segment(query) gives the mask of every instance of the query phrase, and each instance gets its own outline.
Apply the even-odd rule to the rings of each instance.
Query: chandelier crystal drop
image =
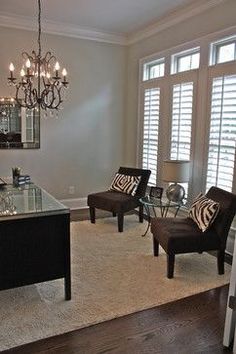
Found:
[[[49,51],[43,56],[41,52],[41,0],[38,0],[38,54],[34,50],[30,55],[26,52],[22,52],[23,64],[20,73],[20,80],[13,76],[15,68],[12,62],[9,67],[10,72],[10,76],[8,79],[9,86],[15,86],[16,90],[15,99],[18,104],[22,107],[32,109],[36,107],[45,110],[57,110],[61,107],[62,99],[65,89],[67,89],[69,83],[67,80],[67,72],[65,67],[60,74],[60,66],[55,56]]]

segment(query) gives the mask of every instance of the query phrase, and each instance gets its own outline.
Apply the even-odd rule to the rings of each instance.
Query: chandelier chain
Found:
[[[39,56],[41,56],[41,0],[38,0],[38,11],[39,9],[38,14],[38,42]]]

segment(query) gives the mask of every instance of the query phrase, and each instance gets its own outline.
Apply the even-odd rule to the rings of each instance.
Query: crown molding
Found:
[[[149,26],[148,26],[142,30],[135,32],[127,36],[127,45],[130,45],[147,38],[173,26],[179,23],[210,9],[211,8],[216,6],[228,0],[203,0],[198,2],[198,4],[194,3],[177,10],[174,12],[161,18],[160,20]]]
[[[42,21],[42,28],[45,33],[59,35],[68,37],[84,39],[115,44],[123,45],[127,45],[127,38],[125,35],[117,33],[112,33],[101,31],[91,28],[84,27],[71,25],[72,24],[54,22],[52,21]],[[30,17],[15,15],[3,12],[0,12],[0,26],[4,27],[20,29],[32,31],[37,31],[37,25],[35,19]]]
[[[163,17],[158,21],[142,30],[127,35],[120,33],[110,33],[92,28],[77,26],[66,23],[60,23],[52,21],[42,21],[42,28],[45,33],[90,40],[121,45],[130,45],[156,34],[194,16],[206,11],[215,6],[228,0],[198,0],[198,4],[194,3],[179,9],[172,13]],[[4,27],[20,29],[32,31],[36,31],[37,29],[36,23],[34,18],[10,14],[11,13],[0,12],[0,26]]]
[[[84,198],[77,198],[61,199],[60,202],[68,207],[72,210],[83,209],[88,209],[87,201],[87,197],[82,197]]]

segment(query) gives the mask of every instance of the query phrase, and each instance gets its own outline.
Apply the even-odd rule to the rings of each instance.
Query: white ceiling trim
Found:
[[[140,31],[135,32],[129,35],[117,33],[111,33],[102,31],[92,28],[81,27],[69,24],[50,21],[43,21],[42,26],[44,32],[46,33],[60,35],[70,37],[77,38],[122,45],[129,45],[151,36],[166,29],[203,12],[228,0],[208,0],[206,3],[205,0],[200,1],[196,4],[192,4],[162,18],[162,19]],[[10,14],[4,12],[0,12],[0,27],[7,27],[35,31],[37,30],[37,24],[35,18],[28,17]]]
[[[143,30],[141,30],[129,35],[127,38],[128,45],[133,44],[143,39],[147,38],[160,32],[185,20],[201,13],[228,0],[209,0],[203,3],[197,4],[192,4],[164,17],[158,21],[154,24],[147,27]]]
[[[100,42],[113,43],[113,44],[126,45],[127,43],[127,37],[122,34],[105,32],[90,28],[76,26],[64,23],[60,23],[51,21],[42,21],[42,29],[44,33],[54,34],[59,35],[76,38],[91,40]],[[35,18],[9,14],[9,13],[0,12],[0,26],[4,27],[20,29],[33,31],[37,31],[37,22]]]

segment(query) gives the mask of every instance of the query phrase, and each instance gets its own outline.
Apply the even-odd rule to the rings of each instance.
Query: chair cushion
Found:
[[[121,192],[127,194],[134,196],[136,192],[138,186],[141,179],[141,176],[133,176],[117,173],[116,174],[109,189],[110,190]]]
[[[88,206],[93,207],[104,210],[117,212],[118,213],[123,213],[127,211],[135,209],[139,204],[139,198],[134,196],[133,196],[123,193],[112,191],[106,191],[104,192],[96,193],[88,195]]]
[[[215,232],[213,228],[212,228],[203,233],[200,230],[193,220],[189,218],[153,218],[151,222],[151,230],[154,236],[167,253],[172,254],[184,253],[193,252],[198,252],[212,250],[220,248],[220,240],[219,236]]]
[[[202,232],[205,232],[213,223],[217,216],[219,212],[220,206],[220,204],[208,198],[201,193],[200,193],[193,202],[189,211],[189,216],[197,225]]]

